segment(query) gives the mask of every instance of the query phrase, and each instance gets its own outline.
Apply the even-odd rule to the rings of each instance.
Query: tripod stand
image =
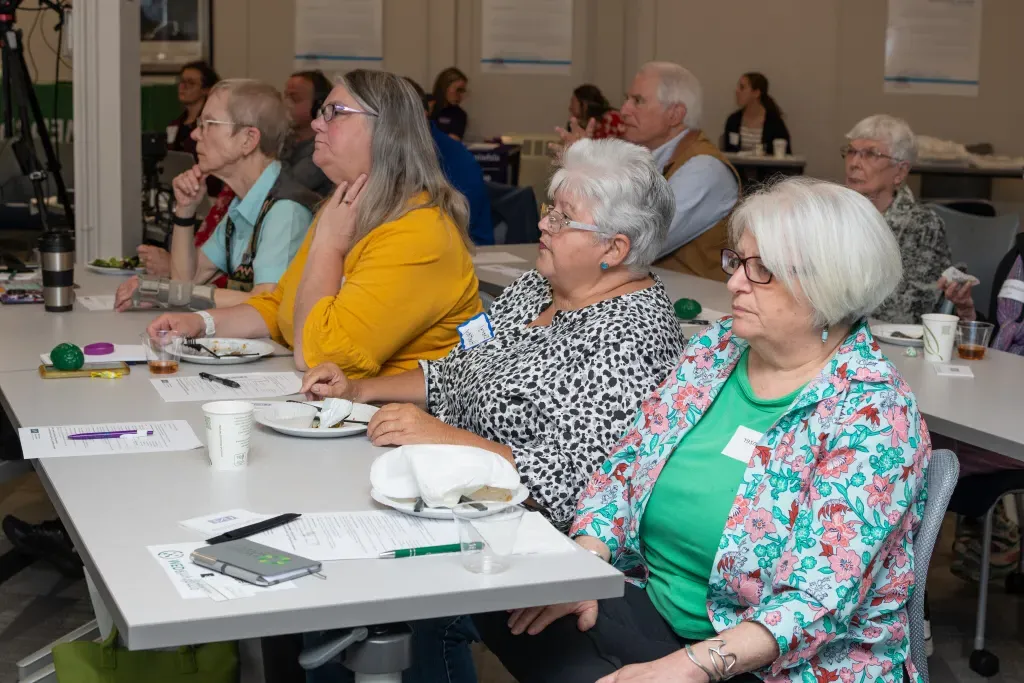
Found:
[[[173,203],[173,190],[159,181],[162,170],[161,164],[167,155],[167,145],[158,133],[142,133],[142,161],[143,169],[142,212],[144,224],[144,242],[170,249],[168,242],[172,229]]]
[[[15,7],[21,2],[6,0],[0,3],[0,63],[2,70],[3,119],[6,135],[15,137],[15,114],[20,125],[20,129],[12,146],[22,174],[31,181],[44,233],[53,230],[48,215],[46,200],[46,179],[52,176],[56,185],[57,198],[64,210],[66,222],[60,229],[74,230],[74,209],[61,173],[60,164],[53,147],[30,76],[25,60],[22,41],[22,31],[15,28]],[[32,124],[34,124],[46,158],[45,168],[39,161],[32,138]],[[52,8],[61,11],[56,4],[43,1]]]

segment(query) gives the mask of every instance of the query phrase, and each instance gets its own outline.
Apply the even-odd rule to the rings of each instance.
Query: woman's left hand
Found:
[[[374,446],[397,446],[417,444],[451,444],[456,443],[459,430],[428,414],[412,404],[388,404],[377,411],[371,419],[367,429],[367,435]]]
[[[681,650],[673,654],[650,662],[625,666],[617,671],[598,680],[597,683],[708,683],[709,677],[691,662],[684,651]]]
[[[358,203],[367,180],[366,174],[361,174],[351,185],[346,182],[340,183],[331,197],[325,204],[318,218],[314,240],[318,245],[331,245],[346,254],[355,240]]]
[[[946,299],[954,304],[958,316],[964,319],[973,320],[977,317],[971,293],[973,286],[970,282],[959,283],[949,280],[943,277],[938,281],[938,287],[943,293]]]

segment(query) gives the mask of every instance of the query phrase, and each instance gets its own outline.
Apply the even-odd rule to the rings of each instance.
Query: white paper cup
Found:
[[[203,404],[202,409],[205,417],[208,455],[215,470],[234,470],[243,469],[247,466],[253,422],[254,407],[252,403],[245,401],[219,401]]]
[[[788,144],[785,139],[774,139],[772,145],[773,156],[778,159],[784,158],[786,157]]]
[[[958,316],[942,314],[926,314],[922,316],[924,356],[927,361],[938,362],[947,362],[951,360],[956,338],[956,331],[959,320]]]

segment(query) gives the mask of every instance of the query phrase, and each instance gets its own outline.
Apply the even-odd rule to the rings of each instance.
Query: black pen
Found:
[[[209,539],[206,542],[211,545],[217,544],[249,537],[289,523],[302,516],[298,513],[286,513],[260,522],[245,526]]]
[[[199,377],[205,380],[219,383],[230,388],[238,389],[242,387],[238,382],[220,377],[204,372],[200,372]]]

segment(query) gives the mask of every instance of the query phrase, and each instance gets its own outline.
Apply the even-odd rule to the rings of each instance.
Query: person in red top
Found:
[[[570,99],[569,110],[570,115],[569,130],[585,126],[588,138],[597,139],[612,137],[621,139],[625,133],[625,126],[622,118],[618,111],[613,108],[597,86],[590,84],[583,84],[575,89]]]

